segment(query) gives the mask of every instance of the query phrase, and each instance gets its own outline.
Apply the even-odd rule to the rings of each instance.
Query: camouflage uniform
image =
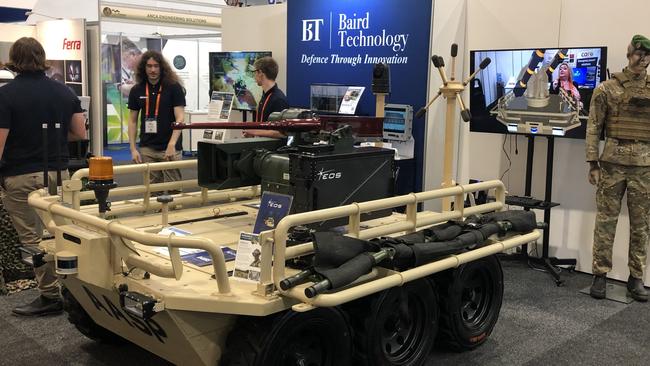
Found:
[[[0,199],[0,293],[4,293],[4,282],[7,282],[22,278],[30,278],[34,276],[31,268],[26,266],[21,260],[18,252],[16,246],[19,242],[17,233],[6,210],[5,209]]]
[[[601,275],[610,271],[612,266],[612,250],[622,198],[626,190],[630,224],[630,238],[628,260],[630,275],[635,278],[642,278],[646,260],[647,243],[650,230],[650,80],[645,71],[641,74],[634,74],[626,67],[622,73],[613,74],[613,78],[599,85],[593,94],[590,109],[586,140],[586,161],[591,162],[599,161],[601,173],[596,195],[597,211],[593,249],[593,275]],[[599,138],[604,128],[606,137],[605,145],[602,155],[598,157]]]

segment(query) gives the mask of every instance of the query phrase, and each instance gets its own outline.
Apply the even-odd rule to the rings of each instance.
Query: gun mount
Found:
[[[395,190],[395,173],[394,154],[392,150],[373,147],[356,147],[351,126],[343,125],[332,131],[304,131],[314,125],[314,120],[284,120],[280,122],[255,123],[250,125],[283,127],[287,131],[298,131],[302,134],[289,147],[284,139],[254,138],[233,140],[225,143],[202,141],[198,143],[198,182],[201,187],[211,189],[228,189],[261,184],[262,190],[294,196],[292,214],[392,196]],[[375,218],[390,215],[390,211],[382,210],[368,215],[363,219]],[[340,220],[316,224],[321,228],[335,226]]]
[[[310,132],[315,133],[319,131],[334,131],[345,125],[350,126],[355,137],[362,139],[376,139],[381,140],[383,136],[383,117],[351,116],[320,116],[313,113],[312,111],[303,109],[287,109],[280,112],[275,112],[271,114],[268,122],[209,122],[191,125],[177,123],[173,125],[173,129],[204,129],[208,128],[221,129],[252,129],[275,130],[281,131],[289,135],[297,135]]]

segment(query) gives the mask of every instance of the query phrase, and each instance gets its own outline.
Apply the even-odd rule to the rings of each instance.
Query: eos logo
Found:
[[[79,40],[69,40],[66,38],[64,38],[63,43],[63,49],[66,50],[81,50],[81,41]]]
[[[343,176],[341,172],[334,172],[333,170],[329,170],[325,171],[322,169],[317,173],[318,179],[319,180],[330,180],[339,179]]]
[[[278,209],[282,208],[282,204],[279,203],[274,201],[269,201],[268,203],[268,207],[274,208],[278,208]]]
[[[303,29],[302,36],[302,41],[320,41],[320,26],[324,23],[324,19],[307,19],[302,21],[303,24],[302,29]]]

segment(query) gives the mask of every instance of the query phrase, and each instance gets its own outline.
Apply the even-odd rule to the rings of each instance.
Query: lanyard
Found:
[[[146,109],[145,114],[145,118],[149,118],[150,114],[149,101],[149,83],[146,83],[146,98],[145,107]],[[156,98],[156,102],[155,106],[154,117],[155,118],[157,119],[159,107],[160,96],[162,92],[162,84],[160,84]]]
[[[260,112],[258,118],[258,122],[262,122],[264,111],[269,100],[271,95],[272,95],[272,92],[268,94]]]

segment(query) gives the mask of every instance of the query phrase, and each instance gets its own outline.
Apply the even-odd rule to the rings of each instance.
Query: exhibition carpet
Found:
[[[131,163],[131,155],[128,142],[127,144],[112,144],[104,147],[104,156],[112,157],[113,163],[119,165]]]
[[[426,365],[647,365],[650,358],[650,348],[647,343],[650,326],[650,305],[634,302],[628,305],[604,300],[595,300],[578,291],[590,284],[591,275],[579,273],[562,274],[567,284],[563,287],[556,287],[548,274],[531,269],[521,262],[504,261],[504,300],[500,317],[493,333],[483,346],[471,352],[456,353],[434,350]],[[30,300],[38,294],[35,289],[0,298],[0,365],[166,365],[165,361],[134,345],[115,346],[96,343],[84,337],[71,326],[64,315],[38,318],[19,318],[9,314],[12,307]]]

